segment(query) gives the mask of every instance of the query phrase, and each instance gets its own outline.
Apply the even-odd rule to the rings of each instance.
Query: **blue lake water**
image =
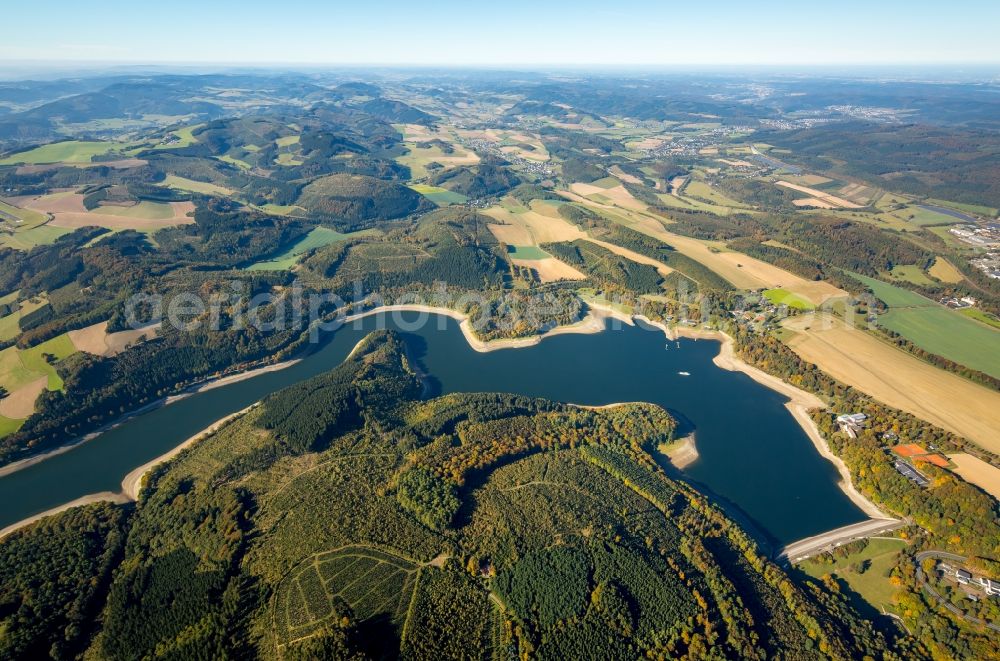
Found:
[[[682,339],[668,342],[658,329],[625,326],[595,334],[564,334],[551,337],[534,346],[481,353],[470,348],[455,320],[433,314],[418,328],[414,328],[415,312],[404,316],[373,316],[341,328],[319,349],[291,367],[199,393],[137,417],[68,452],[0,479],[0,527],[91,493],[120,490],[122,478],[133,469],[162,454],[228,414],[238,411],[272,392],[335,367],[343,361],[360,339],[378,326],[402,330],[410,351],[429,374],[430,395],[455,392],[510,392],[587,405],[645,400],[665,407],[681,421],[682,431],[695,430],[699,459],[684,470],[687,477],[733,511],[744,514],[774,544],[782,544],[867,518],[838,487],[839,475],[832,464],[821,457],[784,405],[787,399],[741,373],[722,370],[711,361],[720,349],[718,341]]]

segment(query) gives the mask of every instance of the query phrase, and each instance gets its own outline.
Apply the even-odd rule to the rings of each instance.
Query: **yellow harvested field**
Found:
[[[561,217],[545,215],[534,208],[519,214],[498,206],[483,211],[485,214],[501,222],[501,224],[492,224],[488,226],[497,239],[509,245],[539,245],[544,243],[565,242],[588,238],[584,232]]]
[[[942,257],[937,257],[933,265],[928,269],[928,273],[935,278],[946,283],[957,283],[964,280],[964,276],[952,264]]]
[[[563,192],[565,197],[584,204],[602,213],[626,226],[654,237],[670,245],[679,252],[701,263],[740,289],[760,289],[783,288],[801,296],[818,305],[831,298],[848,295],[844,291],[824,281],[808,280],[765,262],[737,252],[722,248],[721,244],[679,235],[667,231],[661,221],[650,215],[618,207],[601,204],[572,193]]]
[[[840,381],[851,385],[883,402],[962,436],[995,453],[1000,452],[1000,436],[995,431],[1000,428],[1000,393],[976,384],[956,375],[936,368],[882,341],[863,330],[849,327],[840,319],[824,314],[794,316],[783,323],[783,327],[796,332],[786,342],[797,354]]]
[[[776,182],[776,185],[785,187],[800,192],[804,193],[812,197],[837,207],[852,209],[861,208],[861,205],[856,204],[848,200],[825,193],[817,189],[807,187],[781,180]]]
[[[188,215],[193,213],[195,208],[193,202],[173,202],[169,203],[173,210],[173,216],[168,218],[142,218],[95,212],[77,212],[55,213],[53,219],[49,224],[54,227],[61,227],[73,229],[89,226],[96,226],[114,230],[134,229],[140,231],[153,231],[166,227],[194,223],[194,218]]]
[[[109,334],[107,330],[108,322],[101,322],[88,327],[68,332],[68,336],[77,350],[104,357],[116,355],[129,346],[155,337],[157,332],[156,327],[150,327],[132,330],[121,331]]]
[[[803,174],[801,175],[791,175],[787,177],[787,180],[795,184],[806,186],[814,186],[824,184],[833,180],[820,175],[812,174]]]
[[[623,247],[604,241],[591,238],[584,232],[561,217],[552,205],[536,201],[532,205],[531,210],[519,213],[512,212],[502,207],[495,207],[485,210],[485,214],[502,222],[504,224],[491,224],[487,226],[498,240],[508,245],[540,245],[545,243],[568,242],[580,239],[593,243],[630,260],[655,267],[663,275],[667,275],[674,270],[655,260]]]
[[[835,209],[840,208],[834,204],[827,202],[817,198],[801,198],[793,201],[793,205],[801,207],[810,207],[826,209]]]
[[[715,160],[734,167],[753,167],[753,164],[747,161],[743,160],[734,160],[722,158],[719,158]]]
[[[642,180],[621,170],[620,166],[615,165],[608,171],[614,176],[624,182],[640,185],[642,184]]]
[[[26,418],[33,414],[35,409],[35,403],[39,395],[47,388],[48,376],[43,376],[13,391],[0,401],[0,415],[7,418],[18,420]]]
[[[539,278],[542,282],[552,282],[562,280],[578,280],[585,279],[586,276],[571,266],[553,257],[549,257],[541,260],[529,260],[515,259],[511,260],[514,264],[533,269],[537,274]]]
[[[964,480],[978,487],[1000,501],[1000,469],[974,456],[964,453],[949,454],[948,457],[957,467],[954,471]]]
[[[669,139],[648,137],[638,141],[627,143],[627,146],[632,149],[639,150],[652,150],[657,148],[669,141]]]
[[[86,213],[87,211],[83,204],[84,195],[69,191],[46,194],[32,199],[24,205],[27,208],[47,213],[75,212],[82,213]]]
[[[594,194],[598,194],[612,201],[616,206],[637,211],[645,211],[648,207],[648,205],[635,198],[623,185],[614,186],[610,188],[604,188],[592,184],[580,183],[574,183],[570,185],[570,190],[584,197]]]

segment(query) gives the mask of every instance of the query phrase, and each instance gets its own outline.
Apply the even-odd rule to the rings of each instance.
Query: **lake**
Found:
[[[747,516],[772,544],[780,545],[868,518],[838,487],[839,473],[818,451],[784,406],[785,397],[759,384],[743,373],[723,370],[711,362],[720,349],[718,341],[682,339],[668,342],[661,331],[644,325],[624,326],[595,334],[563,334],[550,337],[533,346],[480,353],[469,347],[456,320],[431,314],[426,323],[416,327],[417,313],[370,316],[339,329],[316,351],[289,368],[195,394],[132,419],[73,450],[0,478],[0,528],[91,493],[120,490],[123,477],[130,471],[164,453],[226,415],[241,410],[269,393],[338,366],[365,335],[379,326],[402,330],[411,353],[429,375],[429,396],[454,392],[509,392],[590,406],[642,400],[663,406],[681,421],[681,434],[694,429],[699,458],[683,472],[697,486],[736,513]]]

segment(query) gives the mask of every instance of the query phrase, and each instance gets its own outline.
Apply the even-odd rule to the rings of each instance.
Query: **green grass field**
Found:
[[[44,225],[10,234],[0,234],[0,247],[8,247],[19,250],[28,250],[39,245],[51,244],[61,236],[74,231],[70,229]]]
[[[22,302],[20,309],[6,316],[0,318],[0,341],[8,341],[14,339],[20,334],[19,321],[22,316],[40,308],[46,304],[46,300],[42,296],[34,300],[30,300]]]
[[[196,143],[197,139],[192,133],[203,125],[199,124],[172,131],[172,135],[177,136],[179,141],[168,144],[158,145],[156,149],[170,149],[186,147]]]
[[[258,207],[262,210],[273,215],[289,216],[302,215],[307,213],[307,210],[302,207],[295,205],[280,205],[269,203]]]
[[[808,300],[785,289],[781,288],[777,288],[764,291],[764,296],[775,305],[786,305],[790,308],[801,310],[811,310],[815,309],[815,305]]]
[[[965,308],[959,311],[962,314],[994,328],[1000,329],[1000,320],[976,308]]]
[[[41,146],[27,151],[14,154],[0,160],[0,165],[27,164],[43,164],[64,162],[69,163],[89,163],[94,156],[104,155],[123,146],[112,142],[86,141],[65,141]]]
[[[902,220],[922,227],[930,225],[954,225],[963,222],[957,218],[918,207],[915,205],[898,210],[885,213]]]
[[[998,213],[998,209],[985,206],[954,202],[936,199],[928,199],[927,203],[950,208],[968,213],[984,215],[990,217],[996,217]]]
[[[918,285],[934,285],[935,283],[920,269],[914,265],[907,265],[903,266],[897,266],[887,273],[888,278],[905,281]]]
[[[16,207],[0,201],[0,218],[9,222],[20,230],[38,226],[46,222],[49,218],[46,214],[33,210]]]
[[[817,580],[827,573],[845,581],[853,591],[878,610],[891,610],[894,602],[893,596],[897,590],[889,581],[888,573],[894,565],[897,553],[907,545],[903,540],[872,539],[863,551],[837,559],[831,564],[813,559],[807,560],[798,567]],[[858,573],[857,568],[860,562],[867,566],[863,573]]]
[[[872,278],[854,274],[855,277],[871,287],[876,296],[890,307],[889,312],[879,317],[879,325],[898,333],[926,351],[939,355],[966,366],[1000,378],[1000,331],[986,326],[956,311],[945,307],[918,294]]]
[[[467,197],[459,193],[454,192],[444,188],[422,184],[413,184],[408,187],[426,197],[439,206],[445,206],[453,204],[461,204],[467,201]]]
[[[205,194],[212,194],[224,196],[232,195],[233,191],[222,186],[213,183],[197,181],[174,175],[168,175],[164,180],[163,185],[173,189]]]
[[[723,194],[703,181],[695,180],[691,180],[685,187],[683,192],[686,197],[691,197],[700,198],[709,203],[722,207],[737,208],[737,209],[746,207],[741,203]]]
[[[174,217],[174,211],[170,204],[167,203],[144,200],[135,205],[127,207],[123,206],[101,206],[94,211],[97,213],[132,218],[152,220],[162,220],[169,219]]]
[[[21,359],[19,350],[12,346],[0,351],[0,385],[11,393],[44,375],[44,374],[27,369]]]
[[[251,165],[245,161],[241,160],[229,155],[218,156],[218,160],[225,162],[238,167],[244,170],[251,170]]]
[[[508,246],[507,250],[510,257],[514,259],[529,260],[543,260],[552,256],[537,246]]]
[[[54,367],[45,360],[42,354],[52,354],[59,361],[78,351],[67,334],[63,334],[49,340],[29,349],[20,351],[20,359],[25,368],[33,372],[44,374],[48,376],[48,389],[53,391],[58,390],[63,390],[63,381],[58,375]]]
[[[305,162],[295,154],[287,152],[282,152],[277,155],[275,162],[280,165],[287,166],[296,166],[301,165]]]
[[[24,419],[10,419],[0,415],[0,438],[4,437],[20,429],[23,425],[25,421]]]
[[[289,269],[297,263],[300,256],[308,251],[351,238],[373,234],[374,230],[367,230],[346,234],[324,227],[317,227],[300,240],[275,257],[269,260],[258,262],[246,268],[246,270],[257,271],[272,271]]]

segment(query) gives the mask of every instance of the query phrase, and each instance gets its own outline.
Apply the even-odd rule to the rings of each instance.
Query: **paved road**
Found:
[[[794,563],[823,552],[828,551],[855,540],[882,534],[903,527],[907,523],[896,519],[870,519],[865,521],[840,528],[795,542],[781,549],[775,558],[779,560],[787,560]]]
[[[958,555],[941,551],[924,551],[915,555],[916,575],[918,584],[929,594],[933,597],[947,610],[958,617],[974,624],[983,625],[992,630],[1000,632],[1000,625],[992,623],[987,623],[981,619],[966,615],[959,609],[948,601],[927,582],[921,567],[921,562],[927,558],[935,558],[965,563],[966,558]]]

